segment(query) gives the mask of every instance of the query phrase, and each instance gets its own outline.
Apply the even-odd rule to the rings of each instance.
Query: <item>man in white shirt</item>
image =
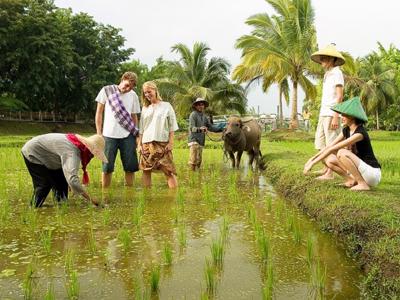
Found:
[[[137,131],[131,130],[133,128],[137,129],[138,121],[137,113],[140,114],[140,106],[138,96],[132,89],[136,86],[137,80],[137,75],[132,72],[127,72],[122,75],[119,85],[112,85],[103,87],[100,91],[96,98],[97,106],[95,121],[97,134],[103,134],[105,141],[105,153],[109,163],[103,163],[102,186],[107,187],[111,184],[112,174],[114,170],[114,165],[117,152],[119,149],[121,159],[125,173],[125,184],[132,187],[134,180],[134,172],[138,171],[138,163],[136,151],[136,137]],[[104,123],[103,120],[103,113],[104,115]]]
[[[315,136],[315,148],[320,151],[333,142],[340,132],[339,114],[331,110],[331,107],[343,101],[344,76],[339,66],[344,64],[345,60],[341,53],[336,50],[334,44],[332,44],[312,54],[311,59],[315,62],[319,63],[326,71],[324,75],[322,91],[321,105],[318,124]],[[333,179],[333,171],[326,167],[318,178],[322,180]]]

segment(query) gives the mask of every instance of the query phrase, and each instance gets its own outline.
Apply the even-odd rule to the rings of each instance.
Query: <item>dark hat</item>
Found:
[[[359,97],[355,97],[351,99],[335,105],[330,109],[332,110],[339,113],[353,117],[365,122],[367,122],[368,118],[363,108]]]
[[[192,104],[193,109],[197,103],[204,103],[205,107],[208,107],[209,105],[208,101],[202,98],[197,98]]]

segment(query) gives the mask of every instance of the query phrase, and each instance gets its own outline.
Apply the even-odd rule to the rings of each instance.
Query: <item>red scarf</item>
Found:
[[[82,142],[78,140],[75,134],[67,133],[69,134],[66,134],[67,139],[73,144],[80,150],[82,167],[83,173],[83,177],[82,182],[85,186],[89,184],[89,176],[87,171],[86,168],[90,161],[93,157],[93,155],[90,151]]]

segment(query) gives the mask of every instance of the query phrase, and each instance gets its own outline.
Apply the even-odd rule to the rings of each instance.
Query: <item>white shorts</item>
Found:
[[[372,187],[378,185],[381,179],[381,169],[379,168],[375,168],[365,163],[365,162],[360,159],[360,163],[358,167],[358,169],[361,175],[367,184]]]

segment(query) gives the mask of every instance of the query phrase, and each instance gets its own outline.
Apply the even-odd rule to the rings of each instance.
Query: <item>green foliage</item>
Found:
[[[180,43],[172,46],[172,52],[176,52],[179,56],[179,61],[171,62],[168,66],[168,78],[165,78],[157,80],[163,98],[171,101],[179,118],[187,118],[192,110],[192,102],[199,97],[206,99],[210,105],[206,110],[213,114],[222,114],[234,111],[241,113],[245,113],[246,99],[244,89],[238,84],[232,83],[229,79],[229,70],[230,66],[228,62],[222,58],[217,57],[213,57],[208,60],[206,56],[211,49],[205,43],[195,42],[191,50],[185,45]]]
[[[254,28],[252,33],[239,38],[236,44],[237,48],[242,49],[242,63],[234,70],[234,77],[240,81],[247,81],[262,80],[265,92],[273,83],[282,84],[280,94],[287,94],[288,87],[284,82],[287,78],[291,78],[292,84],[293,96],[291,100],[292,105],[291,118],[293,127],[297,127],[297,94],[298,84],[305,91],[307,98],[314,99],[316,94],[315,87],[306,76],[311,63],[310,56],[316,48],[316,34],[314,24],[314,11],[309,0],[292,1],[290,0],[266,0],[275,10],[276,15],[261,14],[257,14],[249,18],[246,23]]]
[[[99,24],[86,14],[82,13],[73,16],[71,9],[57,8],[51,0],[38,1],[32,0],[7,0],[0,3],[1,14],[0,19],[1,28],[0,35],[2,54],[0,61],[0,94],[8,93],[23,103],[32,110],[43,110],[59,112],[78,112],[83,111],[92,112],[95,104],[93,100],[99,88],[103,85],[115,82],[119,76],[119,65],[133,53],[133,49],[123,49],[125,39],[119,34],[120,30],[108,25]],[[1,104],[7,104],[2,100]]]

